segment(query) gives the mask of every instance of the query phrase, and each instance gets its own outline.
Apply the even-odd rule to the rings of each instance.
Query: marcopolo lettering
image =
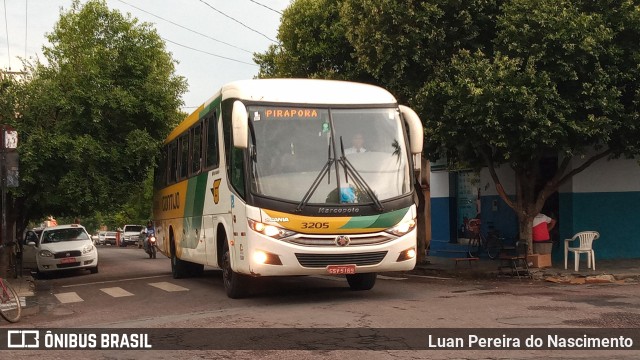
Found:
[[[180,208],[180,192],[175,192],[177,193],[162,196],[162,210],[165,211],[176,210]]]
[[[344,207],[330,208],[322,207],[318,209],[318,213],[321,214],[350,214],[357,213],[361,210],[360,209],[356,207]]]

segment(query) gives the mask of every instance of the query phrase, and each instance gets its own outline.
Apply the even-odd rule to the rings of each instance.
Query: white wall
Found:
[[[618,159],[612,160],[600,159],[591,165],[586,169],[572,178],[568,183],[561,187],[560,192],[586,193],[599,192],[633,192],[640,191],[640,167],[638,160],[630,159]],[[584,162],[587,158],[574,160],[570,166],[578,166]]]

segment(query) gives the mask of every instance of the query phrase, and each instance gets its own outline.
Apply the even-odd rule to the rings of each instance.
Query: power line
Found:
[[[5,25],[6,34],[7,40],[8,63],[9,67],[8,65],[9,70],[11,70],[11,62],[10,49],[10,45],[8,29],[8,19],[6,9],[6,0],[3,0],[4,5]]]
[[[205,51],[181,44],[161,37],[164,41],[183,47],[192,50],[203,53],[209,55],[224,59],[240,63],[248,65],[257,66],[259,66],[256,64],[243,61],[223,56]]]
[[[266,8],[281,15],[283,14],[282,12],[274,9],[270,7],[258,2],[253,0],[249,0],[249,1]]]
[[[279,42],[258,31],[250,27],[238,20],[230,16],[215,8],[203,0],[198,0],[209,7],[213,10],[234,21],[238,23],[248,29],[261,35],[267,39],[277,44],[279,44]]]
[[[27,57],[27,43],[28,25],[28,0],[25,0],[25,40],[24,59],[28,58]]]
[[[122,0],[118,0],[118,1],[136,9],[150,15],[167,22],[186,30],[207,38],[212,40],[223,44],[240,50],[248,53],[252,53],[251,51],[244,49],[234,45],[212,37],[205,34],[201,33],[169,20],[154,14],[138,7],[130,4]]]

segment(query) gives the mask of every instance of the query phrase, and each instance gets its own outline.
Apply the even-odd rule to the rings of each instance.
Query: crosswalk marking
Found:
[[[120,297],[133,296],[134,294],[127,291],[119,287],[112,287],[108,288],[104,288],[100,289],[100,290],[113,297]]]
[[[81,298],[80,298],[76,292],[66,292],[68,293],[63,293],[55,294],[55,296],[61,304],[62,303],[69,303],[80,302],[85,301]]]
[[[190,290],[189,289],[167,282],[159,282],[157,283],[149,283],[149,285],[153,286],[160,289],[164,290],[168,292],[186,291]]]
[[[168,292],[172,292],[189,291],[189,289],[169,282],[158,282],[154,283],[147,283],[154,287]],[[135,294],[128,291],[120,287],[109,287],[99,289],[104,293],[110,296],[115,298],[131,296],[135,296]],[[54,294],[60,303],[68,303],[83,302],[84,300],[75,292],[68,292],[62,293]]]

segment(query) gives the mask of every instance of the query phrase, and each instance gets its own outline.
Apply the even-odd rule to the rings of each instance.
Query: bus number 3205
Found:
[[[327,222],[303,222],[302,225],[302,229],[329,229],[329,223]]]

